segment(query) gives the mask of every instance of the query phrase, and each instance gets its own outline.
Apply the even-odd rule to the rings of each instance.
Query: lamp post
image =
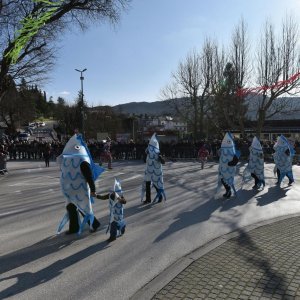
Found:
[[[81,88],[81,94],[80,113],[81,114],[80,119],[80,127],[79,129],[84,139],[84,102],[83,85],[83,79],[84,81],[83,73],[87,70],[86,68],[82,70],[74,69],[78,72],[80,72]]]

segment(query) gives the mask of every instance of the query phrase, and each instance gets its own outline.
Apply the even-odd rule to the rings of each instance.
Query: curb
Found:
[[[237,229],[229,233],[219,237],[207,243],[195,250],[181,258],[167,268],[145,285],[132,296],[128,299],[133,300],[150,300],[173,279],[178,275],[191,264],[198,259],[221,245],[227,241],[240,235],[239,230],[242,229],[246,232],[252,231],[252,230],[257,228],[275,223],[279,221],[296,217],[300,217],[300,213],[290,214],[291,215],[282,216],[266,220]]]

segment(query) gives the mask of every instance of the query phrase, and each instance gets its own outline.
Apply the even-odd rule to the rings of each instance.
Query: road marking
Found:
[[[120,181],[123,182],[124,182],[132,180],[137,178],[141,178],[143,176],[139,174],[140,175],[135,175],[128,178],[126,178]]]

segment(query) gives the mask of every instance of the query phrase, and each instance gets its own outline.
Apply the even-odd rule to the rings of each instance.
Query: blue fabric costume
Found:
[[[247,166],[244,171],[243,176],[243,180],[244,182],[248,181],[253,177],[255,181],[255,186],[254,184],[253,188],[260,188],[261,186],[265,187],[264,166],[264,159],[263,150],[261,144],[257,138],[258,137],[254,137],[250,148],[250,152],[249,161]]]
[[[93,199],[90,195],[90,187],[82,173],[81,166],[84,163],[90,167],[92,174],[91,180],[96,180],[100,174],[105,170],[99,166],[95,165],[88,149],[86,145],[83,141],[81,135],[77,135],[75,134],[67,143],[62,153],[58,158],[57,161],[60,165],[61,171],[61,177],[60,179],[62,192],[66,199],[67,206],[70,204],[75,205],[78,212],[80,212],[83,217],[82,223],[78,213],[78,221],[80,225],[78,233],[80,234],[85,224],[88,223],[92,231],[92,225],[94,221],[94,215],[92,207]],[[64,226],[70,219],[68,211],[64,216],[58,227],[57,233],[60,233]]]
[[[280,185],[284,177],[287,176],[289,180],[289,184],[292,184],[294,181],[292,169],[293,156],[295,155],[295,151],[292,146],[286,138],[282,135],[280,136],[279,136],[275,145],[274,146],[275,153],[273,155],[275,164],[274,173],[278,172],[277,173],[278,181],[277,183]]]
[[[143,201],[144,195],[146,191],[146,202],[151,202],[151,199],[148,200],[150,191],[150,181],[156,189],[157,193],[153,201],[154,203],[162,199],[163,196],[166,201],[166,196],[164,190],[163,174],[162,165],[162,159],[160,153],[159,144],[155,132],[151,138],[148,145],[147,152],[146,167],[144,175],[144,180],[142,188],[141,201]],[[149,185],[149,190],[147,194],[146,186],[147,182]]]
[[[227,198],[231,197],[231,189],[236,195],[236,191],[234,183],[234,178],[236,171],[236,165],[238,161],[237,152],[234,143],[232,135],[228,132],[227,132],[224,137],[221,144],[219,164],[218,183],[218,191],[222,183],[227,191],[223,196]]]

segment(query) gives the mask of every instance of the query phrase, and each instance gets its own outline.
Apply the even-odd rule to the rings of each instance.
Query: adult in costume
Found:
[[[160,153],[159,144],[155,132],[151,138],[149,142],[148,146],[146,150],[147,155],[146,162],[146,167],[144,175],[144,180],[143,184],[142,189],[141,201],[143,201],[144,194],[146,193],[146,200],[142,203],[146,204],[151,203],[151,184],[153,185],[157,193],[153,201],[154,202],[162,202],[163,196],[166,201],[165,191],[164,193],[163,173],[162,166],[165,162],[163,158]]]
[[[289,185],[291,185],[294,181],[292,169],[293,156],[295,153],[295,151],[292,146],[286,138],[282,135],[278,137],[277,141],[273,147],[275,152],[273,155],[275,164],[274,173],[277,173],[277,180],[278,178],[277,184],[279,184],[280,185],[284,177],[287,176],[289,180]]]
[[[260,142],[257,137],[254,137],[252,143],[250,147],[250,152],[249,161],[247,166],[244,171],[243,176],[243,180],[246,181],[250,179],[251,176],[254,180],[254,184],[253,189],[257,189],[261,187],[261,186],[265,187],[264,168],[264,156],[262,147]]]
[[[202,144],[198,152],[198,158],[201,164],[201,169],[205,168],[204,167],[205,162],[206,162],[209,155],[209,152],[205,146],[205,144]]]
[[[95,218],[92,207],[93,199],[96,196],[95,191],[95,184],[94,182],[104,170],[104,169],[99,166],[95,165],[89,151],[80,134],[75,134],[67,143],[62,153],[58,158],[58,163],[60,164],[61,174],[61,186],[62,192],[66,199],[66,207],[67,211],[58,228],[58,233],[60,233],[65,224],[69,221],[69,231],[66,233],[81,233],[82,230],[85,224],[88,223],[92,232],[96,231],[100,225],[99,221]],[[82,223],[81,221],[80,214],[83,218]]]
[[[126,201],[123,195],[123,191],[122,190],[120,180],[119,182],[116,178],[115,181],[113,191],[107,194],[101,195],[97,195],[97,198],[103,200],[109,200],[110,215],[109,224],[108,229],[107,227],[107,232],[110,231],[110,236],[107,242],[110,242],[115,241],[118,235],[123,235],[125,232],[126,227],[126,223],[124,219],[124,204],[126,204]]]
[[[236,171],[236,166],[238,162],[238,157],[237,153],[232,136],[228,131],[224,137],[221,144],[219,164],[218,187],[220,186],[220,183],[222,183],[226,191],[226,193],[222,196],[226,198],[231,198],[232,190],[236,195],[236,190],[234,184],[234,178]]]

